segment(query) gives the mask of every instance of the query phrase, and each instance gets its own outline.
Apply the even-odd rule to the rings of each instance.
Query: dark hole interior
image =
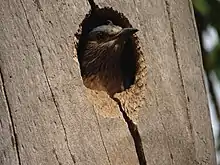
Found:
[[[76,37],[79,41],[77,47],[77,53],[80,65],[81,65],[81,60],[84,53],[84,49],[86,44],[88,33],[94,28],[98,26],[103,25],[108,23],[108,20],[112,21],[112,23],[123,28],[128,27],[132,27],[128,20],[123,14],[116,11],[111,8],[102,8],[97,10],[86,15],[85,19],[82,22],[80,26],[81,30],[80,32],[76,33]],[[138,58],[137,47],[137,38],[134,34],[134,36],[129,38],[125,45],[121,58],[120,62],[121,66],[120,66],[124,76],[123,80],[124,88],[127,89],[135,82],[135,76],[137,69],[137,61],[139,57]]]

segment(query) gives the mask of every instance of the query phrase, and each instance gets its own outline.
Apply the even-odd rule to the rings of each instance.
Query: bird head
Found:
[[[124,47],[125,44],[128,40],[134,33],[138,31],[137,29],[133,28],[123,28],[119,26],[114,25],[111,21],[106,25],[102,25],[95,28],[91,30],[88,34],[86,43],[84,51],[82,56],[81,57],[80,62],[82,74],[85,76],[97,74],[99,72],[111,72],[113,68],[120,68],[120,61],[121,57]]]
[[[95,28],[91,31],[89,32],[88,37],[88,44],[91,44],[94,48],[95,49],[112,49],[118,51],[116,50],[121,50],[128,39],[130,37],[136,32],[138,31],[137,29],[133,28],[123,28],[119,26],[114,25],[111,21],[107,21],[110,22],[106,25],[102,25]]]

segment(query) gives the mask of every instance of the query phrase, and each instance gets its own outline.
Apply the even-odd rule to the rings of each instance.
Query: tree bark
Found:
[[[199,42],[193,14],[191,2],[187,0],[165,0],[131,1],[95,0],[100,7],[109,6],[125,15],[133,26],[139,29],[138,35],[145,62],[147,73],[143,78],[146,82],[143,100],[145,105],[138,109],[135,119],[123,110],[124,104],[120,106],[116,101],[109,99],[111,112],[104,111],[93,104],[83,83],[77,58],[75,34],[85,16],[91,10],[87,0],[49,0],[45,1],[39,0],[0,0],[0,7],[0,131],[0,164],[5,165],[52,165],[56,164],[61,165],[75,164],[80,165],[130,165],[137,164],[160,165],[193,165],[197,164],[208,165],[216,165],[212,133],[206,93],[203,78],[203,72]],[[132,100],[126,104],[133,104]]]

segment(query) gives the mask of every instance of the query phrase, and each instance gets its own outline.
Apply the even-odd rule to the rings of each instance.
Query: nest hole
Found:
[[[77,54],[80,66],[81,71],[81,75],[82,75],[82,71],[81,67],[82,59],[87,41],[87,38],[90,31],[96,27],[102,25],[107,24],[109,20],[115,25],[119,26],[123,28],[132,27],[132,26],[129,22],[129,21],[124,15],[124,14],[114,10],[112,8],[106,7],[104,8],[99,8],[95,11],[91,11],[86,15],[84,19],[80,25],[78,30],[76,34],[75,35],[77,39],[78,40],[76,45],[77,47]],[[106,91],[109,95],[109,93],[113,94],[121,92],[131,87],[131,85],[135,84],[136,76],[137,71],[139,66],[138,64],[139,54],[140,56],[138,45],[138,39],[136,35],[137,34],[135,34],[128,39],[124,47],[120,60],[120,69],[124,76],[123,77],[123,83],[124,87],[122,91],[117,91],[113,93],[110,92],[112,91]],[[99,90],[95,88],[94,88],[91,90]]]

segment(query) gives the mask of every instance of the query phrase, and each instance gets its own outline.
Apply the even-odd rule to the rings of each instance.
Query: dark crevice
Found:
[[[183,77],[180,64],[180,61],[177,48],[177,44],[174,31],[174,27],[171,16],[170,5],[168,1],[166,0],[165,0],[166,10],[168,17],[168,18],[170,25],[171,33],[173,44],[175,55],[177,60],[177,64],[179,72],[181,83],[182,88],[184,93],[185,98],[186,110],[187,116],[189,123],[189,129],[192,137],[193,133],[193,129],[191,121],[191,117],[189,113],[189,110],[187,100],[187,96],[184,83]]]
[[[98,5],[95,4],[94,0],[88,0],[89,3],[91,7],[91,10],[92,12],[98,9],[99,9]]]
[[[71,156],[74,163],[75,165],[76,161],[75,156],[71,153]]]
[[[137,125],[131,120],[124,110],[119,99],[114,97],[111,98],[117,103],[122,114],[125,121],[126,122],[132,137],[135,145],[136,152],[138,157],[139,163],[139,165],[147,165],[146,159],[145,156],[143,147],[141,137],[139,132],[138,129]]]
[[[53,154],[54,154],[57,161],[59,165],[61,165],[63,164],[59,161],[58,156],[56,152],[55,147],[53,150]]]
[[[3,124],[1,118],[0,121],[0,127],[3,128]]]
[[[67,134],[66,129],[63,122],[62,118],[60,114],[60,111],[58,103],[55,98],[55,96],[53,92],[50,84],[49,79],[46,73],[46,70],[44,66],[44,61],[42,55],[42,53],[38,44],[32,28],[30,24],[29,19],[28,19],[26,11],[23,3],[22,0],[20,0],[22,7],[24,11],[25,17],[26,19],[31,32],[37,48],[38,52],[39,53],[42,67],[46,80],[47,83],[53,100],[55,106],[60,120],[61,122],[62,128],[63,126],[65,141],[66,141],[68,150],[70,154],[72,160],[75,165],[75,160],[73,159],[69,144],[67,137]]]
[[[18,164],[21,165],[20,153],[19,151],[18,138],[16,133],[15,126],[12,115],[12,111],[10,106],[8,96],[6,90],[5,83],[3,75],[1,68],[0,69],[0,74],[2,82],[3,92],[3,97],[5,97],[6,103],[6,104],[8,111],[10,119],[11,125],[9,125],[10,130],[12,128],[11,132],[13,135],[12,139],[12,143],[15,148],[17,154]]]
[[[97,122],[98,126],[99,130],[98,128],[101,139],[102,142],[107,156],[109,164],[111,165],[110,157],[109,157],[107,149],[105,145],[104,141],[101,130],[100,124],[98,119],[97,114],[94,110],[94,107],[93,110],[94,111]]]
[[[159,118],[165,133],[166,137],[168,137],[166,133],[167,132],[168,132],[163,122],[162,116],[160,111],[159,110],[159,105],[156,93],[155,95],[155,99],[157,108],[159,114]],[[173,156],[172,151],[169,144],[168,140],[165,138],[165,139],[168,149],[171,160],[171,164],[174,164]],[[156,86],[156,83],[155,84]]]

